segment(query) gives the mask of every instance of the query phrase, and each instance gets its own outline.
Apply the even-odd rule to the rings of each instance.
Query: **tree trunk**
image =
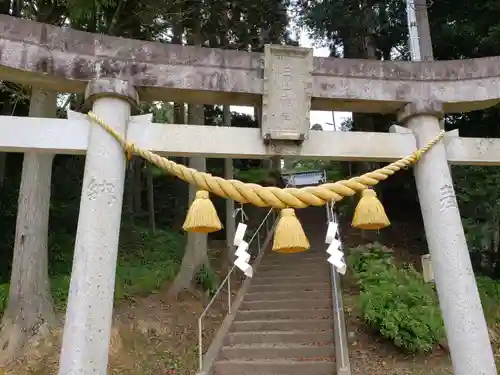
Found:
[[[1,152],[0,155],[0,189],[3,188],[5,180],[6,166],[7,153]]]
[[[358,36],[360,35],[350,35],[344,39],[344,44],[350,47],[345,49],[345,58],[352,58],[377,59],[375,43],[373,37],[374,33],[372,25],[368,25],[366,35]],[[375,123],[373,115],[361,113],[352,113],[353,121],[353,131],[366,131],[371,132],[375,131]],[[354,174],[362,174],[378,167],[377,163],[364,162],[364,163],[355,163]]]
[[[232,263],[235,260],[233,243],[236,229],[236,220],[233,216],[235,209],[235,202],[231,199],[226,199],[226,215],[225,230],[227,253],[227,260]],[[221,46],[217,46],[213,45],[214,48],[220,47],[228,49],[229,41],[228,42],[230,30],[229,22],[230,16],[230,4],[225,2],[224,7],[223,27],[220,33],[220,42]],[[229,180],[234,179],[233,160],[232,158],[226,158],[224,161],[224,178]],[[230,127],[232,122],[231,116],[230,105],[226,104],[223,107],[223,126]],[[216,18],[218,12],[212,15]]]
[[[288,172],[294,169],[294,165],[295,161],[293,158],[287,157],[285,158],[284,159],[284,169],[287,173]]]
[[[134,203],[134,171],[129,161],[127,168],[126,174],[125,193],[126,206],[127,208],[129,222],[133,224],[135,222]]]
[[[193,289],[192,284],[197,272],[202,265],[208,265],[207,247],[207,234],[203,233],[195,233],[189,232],[187,235],[187,242],[180,270],[173,283],[168,295],[176,298],[181,291]],[[189,124],[204,124],[204,105],[189,105],[188,120]],[[206,158],[198,156],[194,156],[189,158],[189,167],[202,172],[206,171]],[[189,185],[189,205],[194,199],[197,189],[194,185]]]
[[[153,233],[156,231],[155,215],[154,194],[154,187],[152,170],[152,165],[149,163],[147,163],[147,169],[146,173],[147,181],[148,211],[149,223],[150,232]]]
[[[209,265],[207,250],[207,234],[203,233],[193,233],[191,232],[187,234],[187,242],[180,270],[174,281],[169,293],[170,296],[177,297],[179,293],[185,290],[194,290],[193,285],[193,281],[199,269],[204,265]],[[189,105],[188,110],[188,123],[196,125],[204,124],[204,105]],[[188,44],[201,46],[203,41],[200,24],[198,21],[193,21],[191,31],[188,40]],[[189,167],[202,172],[206,172],[206,158],[198,156],[192,156],[189,160]],[[194,200],[197,189],[194,185],[189,185],[189,204]],[[191,16],[192,20],[198,20],[200,16],[201,10],[199,6],[193,9]]]
[[[141,217],[144,212],[142,206],[142,165],[143,161],[138,157],[134,157],[132,161],[134,171],[133,175],[134,181],[133,179],[134,209],[135,215]]]
[[[4,152],[0,152],[0,189],[4,187],[6,174],[7,156],[8,153]],[[7,100],[3,102],[1,114],[13,116],[14,112],[15,106],[13,106],[11,102]],[[0,11],[0,14],[7,14],[9,13],[4,13]],[[0,6],[4,6],[5,5],[1,5],[2,3],[0,2]],[[5,2],[9,4],[11,3],[9,2]]]
[[[228,252],[228,259],[232,261],[234,257],[233,251],[233,244],[236,228],[235,218],[233,216],[235,205],[233,199],[226,199],[226,222],[225,229],[227,250]],[[224,161],[224,178],[230,180],[234,178],[233,167],[233,158],[226,158]],[[224,126],[231,126],[231,114],[229,105],[223,105],[223,122]]]
[[[185,218],[188,202],[189,204],[189,197],[188,190],[186,190],[186,183],[176,178],[173,182],[174,187],[173,192],[177,198],[175,208],[174,208],[172,229],[175,231],[181,230],[183,222]],[[174,124],[186,124],[186,112],[184,103],[174,103]],[[184,157],[177,158],[177,162],[184,165],[188,165],[188,158]]]
[[[263,128],[262,127],[262,105],[255,105],[254,108],[254,117],[259,129]],[[268,169],[272,169],[272,163],[271,159],[262,159],[261,162],[262,168]]]
[[[280,156],[275,156],[271,158],[271,162],[272,168],[274,171],[281,172],[281,160]]]
[[[16,356],[20,350],[24,348],[32,336],[44,335],[50,332],[50,328],[55,322],[55,317],[50,289],[50,283],[48,275],[48,225],[50,201],[52,164],[55,155],[31,152],[24,154],[22,174],[20,189],[15,238],[13,263],[11,277],[8,305],[2,320],[0,338],[0,365]],[[57,93],[40,90],[32,90],[30,105],[30,116],[47,117],[56,117]]]
[[[344,44],[348,46],[344,51],[344,58],[362,58],[375,60],[377,57],[375,42],[373,36],[375,33],[372,25],[367,21],[363,21],[366,22],[366,34],[362,35],[350,35],[344,40]],[[352,113],[353,123],[352,131],[366,131],[371,132],[375,131],[375,123],[373,115],[361,113]],[[378,168],[379,167],[379,163],[361,162],[349,163],[349,170],[356,175],[360,175]],[[362,231],[362,238],[366,241],[373,241],[377,240],[379,234],[378,231]]]
[[[179,194],[176,194],[177,199],[173,214],[172,229],[175,231],[181,230],[182,224],[184,220],[186,212],[186,204],[189,200],[187,192],[185,189],[185,182],[175,178],[173,183],[174,187],[173,192]],[[175,3],[176,8],[173,14],[172,23],[172,34],[173,32],[171,43],[183,45],[184,24],[183,21],[184,11],[182,3]],[[185,103],[174,103],[173,108],[173,120],[174,124],[185,124],[186,122]],[[187,158],[181,157],[177,158],[178,162],[184,165],[188,163]]]
[[[197,272],[203,264],[208,265],[207,244],[207,234],[199,233],[188,233],[185,251],[180,270],[174,281],[169,293],[170,296],[177,297],[180,292],[191,289]],[[201,5],[193,8],[191,15],[191,21],[196,20],[191,23],[191,31],[188,36],[188,44],[202,46],[203,40],[201,29],[201,24],[197,21],[200,17],[201,9]],[[204,105],[189,105],[188,110],[188,123],[197,125],[204,124]],[[194,156],[189,159],[189,167],[193,168],[199,171],[206,171],[206,161],[204,157]],[[195,186],[189,184],[189,204],[193,201],[197,190]]]

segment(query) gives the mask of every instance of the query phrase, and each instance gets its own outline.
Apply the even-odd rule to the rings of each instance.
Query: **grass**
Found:
[[[150,234],[147,229],[137,227],[124,229],[121,234],[116,274],[115,291],[115,301],[146,295],[157,290],[166,282],[172,279],[176,275],[182,258],[183,248],[183,238],[180,234],[162,230],[157,230],[154,234]],[[73,249],[72,239],[67,236],[57,236],[52,240],[50,252],[53,253],[53,247],[64,247],[64,249],[58,248],[57,254],[64,254],[54,261],[52,265],[56,272],[51,275],[51,285],[52,295],[56,309],[61,310],[65,309],[70,281],[71,260]],[[0,316],[6,308],[9,291],[9,284],[0,284]]]

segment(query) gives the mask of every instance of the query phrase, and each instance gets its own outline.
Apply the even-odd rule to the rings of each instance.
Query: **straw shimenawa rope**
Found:
[[[444,137],[444,130],[425,146],[411,154],[384,167],[347,180],[342,180],[332,183],[327,183],[317,186],[311,186],[298,189],[292,188],[264,187],[258,184],[246,183],[236,180],[228,180],[181,165],[158,155],[147,150],[140,149],[132,143],[127,141],[111,127],[93,113],[89,111],[88,116],[103,128],[119,142],[129,155],[136,154],[140,156],[158,167],[188,183],[196,185],[200,189],[205,190],[224,198],[228,198],[244,204],[249,203],[259,207],[290,208],[304,208],[310,206],[320,206],[332,201],[340,201],[345,197],[352,196],[386,179],[398,171],[414,164],[433,146]]]

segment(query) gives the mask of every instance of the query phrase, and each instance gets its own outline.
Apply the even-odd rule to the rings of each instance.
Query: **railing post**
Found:
[[[202,333],[203,329],[202,324],[202,316],[200,316],[200,318],[198,320],[198,337],[199,357],[199,371],[200,373],[203,369],[203,342]]]
[[[347,337],[347,333],[344,314],[342,297],[342,293],[339,274],[333,265],[330,265],[331,272],[332,296],[333,303],[334,323],[335,346],[336,358],[336,365],[337,375],[351,375]],[[325,205],[327,220],[329,222],[334,219],[330,201]]]
[[[232,300],[231,291],[231,272],[229,272],[228,277],[228,310],[228,314],[231,314],[231,298]]]

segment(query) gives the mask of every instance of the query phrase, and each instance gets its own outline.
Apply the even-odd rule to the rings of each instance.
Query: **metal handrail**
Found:
[[[332,296],[333,301],[334,323],[336,357],[337,375],[351,375],[347,337],[347,333],[345,321],[340,280],[339,274],[334,266],[330,264],[331,270]],[[336,213],[333,213],[333,203],[329,201],[326,205],[326,213],[328,222],[332,221],[334,217],[337,218]],[[326,180],[326,171],[325,173],[325,182]]]
[[[228,300],[228,315],[232,314],[231,307],[232,302],[231,289],[231,275],[236,267],[233,263],[233,265],[226,276],[223,280],[211,299],[198,319],[198,337],[199,359],[199,371],[201,372],[203,369],[203,319],[221,291],[227,282]],[[273,230],[276,223],[276,214],[273,207],[266,213],[266,215],[248,242],[249,246],[256,237],[257,239],[257,245],[258,255],[260,255],[262,250],[260,236],[260,231],[265,225],[266,235]],[[272,223],[271,227],[269,228],[268,218],[271,217]]]

